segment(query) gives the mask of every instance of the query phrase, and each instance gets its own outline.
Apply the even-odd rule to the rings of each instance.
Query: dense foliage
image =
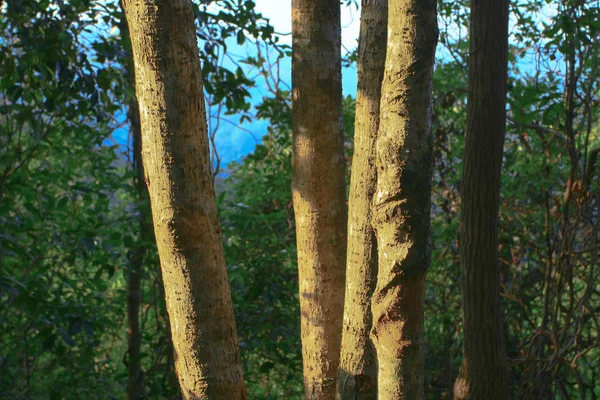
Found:
[[[133,91],[125,70],[127,38],[119,36],[120,12],[119,3],[86,0],[68,1],[0,1],[0,372],[0,399],[125,398],[127,381],[127,282],[133,260],[144,249],[141,309],[142,352],[140,356],[147,398],[178,398],[155,245],[142,235],[140,219],[146,217],[128,139],[119,138]],[[513,2],[507,130],[501,192],[500,237],[503,309],[514,398],[542,398],[550,392],[560,399],[587,399],[600,397],[600,289],[598,275],[600,174],[596,167],[600,143],[599,117],[600,73],[600,10],[596,1]],[[276,42],[272,27],[255,11],[253,1],[197,1],[197,18],[207,93],[215,122],[228,111],[249,120],[269,120],[268,132],[251,155],[224,168],[226,179],[217,176],[223,236],[249,398],[302,398],[302,379],[294,224],[290,187],[291,133],[289,85],[279,68],[290,49]],[[449,399],[462,355],[458,222],[465,113],[468,8],[461,0],[440,2],[440,43],[434,79],[434,112],[435,166],[432,232],[434,251],[428,278],[426,304],[426,383],[428,399]],[[345,99],[348,162],[352,151],[353,100]],[[227,58],[233,45],[251,42],[253,50],[241,57]],[[269,89],[262,99],[249,99],[258,80]],[[214,142],[219,124],[210,131]]]

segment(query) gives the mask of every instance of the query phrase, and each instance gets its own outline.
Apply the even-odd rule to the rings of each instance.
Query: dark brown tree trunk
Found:
[[[293,171],[292,186],[297,238],[301,318],[301,329],[305,391],[307,399],[333,399],[337,388],[335,383],[339,361],[343,314],[346,249],[346,211],[342,120],[340,0],[292,0],[293,59],[292,63],[293,99]]]
[[[463,182],[460,242],[463,302],[464,342],[464,360],[454,387],[454,399],[481,399],[490,400],[509,399],[509,388],[507,364],[505,353],[500,302],[500,278],[498,252],[498,214],[501,171],[506,118],[506,102],[508,39],[508,0],[471,0],[470,46],[467,121],[465,136],[465,152],[463,168]]]
[[[190,0],[125,0],[124,4],[135,60],[136,89],[142,130],[142,150],[145,174],[150,196],[154,227],[161,264],[175,356],[175,365],[184,399],[246,399],[230,293],[226,272],[210,163],[204,98],[192,4]]]
[[[135,184],[138,196],[140,235],[137,245],[130,250],[130,259],[129,272],[127,278],[128,355],[127,359],[128,379],[127,396],[129,400],[139,400],[144,398],[144,391],[143,372],[141,366],[141,344],[140,315],[143,267],[146,255],[146,242],[153,239],[153,233],[150,223],[147,205],[148,195],[145,183],[141,155],[141,131],[138,106],[135,96],[131,95],[128,101],[128,110],[127,114],[133,145],[133,157],[136,173]],[[124,16],[119,26],[121,34],[122,44],[126,54],[123,60],[126,68],[125,75],[130,90],[135,91],[135,80],[133,56],[127,22]],[[120,2],[121,10],[125,13]]]
[[[144,375],[141,366],[141,345],[140,312],[142,296],[142,286],[143,268],[147,252],[147,243],[153,239],[153,233],[147,208],[148,192],[145,184],[141,156],[141,131],[139,123],[139,116],[136,101],[135,104],[131,104],[128,112],[134,147],[134,166],[136,170],[136,184],[140,206],[139,211],[139,220],[140,230],[139,241],[135,248],[131,249],[130,266],[127,284],[128,326],[128,400],[138,400],[144,398],[144,384],[143,379]]]
[[[358,86],[357,91],[353,158],[348,211],[348,240],[345,303],[340,365],[338,373],[337,395],[339,399],[377,399],[377,362],[369,335],[372,326],[371,299],[375,286],[377,274],[377,245],[371,219],[371,204],[377,181],[375,161],[375,143],[378,131],[381,90],[386,54],[388,0],[363,0],[361,10],[361,23],[357,64]]]
[[[380,123],[376,144],[377,168],[377,186],[373,202],[373,226],[377,235],[378,253],[378,270],[377,283],[372,302],[373,324],[371,335],[377,354],[378,366],[378,398],[383,400],[394,399],[418,400],[424,397],[424,285],[426,272],[431,258],[430,233],[430,213],[432,166],[431,97],[434,59],[437,40],[437,12],[435,0],[389,0],[388,41],[384,77],[381,90]]]

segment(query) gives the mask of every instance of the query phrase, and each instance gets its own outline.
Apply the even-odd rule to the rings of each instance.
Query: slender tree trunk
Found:
[[[191,0],[126,0],[124,4],[130,30],[135,63],[136,87],[142,130],[142,149],[145,173],[150,196],[155,232],[162,271],[175,355],[175,365],[184,399],[246,399],[246,394],[243,381],[230,293],[228,285],[209,158],[206,118],[200,66]]]
[[[143,267],[147,252],[147,242],[153,239],[152,231],[147,210],[144,204],[148,196],[145,184],[141,156],[141,131],[139,123],[139,113],[137,107],[137,102],[133,102],[128,113],[133,136],[134,150],[134,162],[137,174],[136,179],[136,185],[141,206],[139,217],[140,231],[139,242],[135,248],[131,249],[130,268],[127,284],[128,334],[128,400],[139,400],[144,398],[143,372],[141,366],[141,342],[140,319],[140,309],[142,297],[142,285]]]
[[[138,201],[141,205],[139,209],[140,240],[136,246],[131,249],[129,273],[127,279],[127,306],[128,328],[128,356],[127,361],[128,375],[127,398],[131,400],[139,400],[144,398],[143,372],[141,366],[141,344],[140,315],[143,267],[147,251],[145,244],[147,240],[153,239],[153,234],[149,219],[148,208],[143,205],[148,197],[147,189],[145,185],[141,154],[141,131],[138,105],[135,96],[129,97],[127,116],[133,141],[133,157],[136,174],[135,184],[138,196]],[[133,56],[129,35],[129,31],[126,19],[123,17],[119,25],[123,46],[126,54],[123,62],[126,68],[125,76],[131,90],[135,90],[135,80]],[[120,2],[121,10],[125,13]]]
[[[130,267],[127,284],[128,335],[128,400],[138,400],[143,398],[143,384],[141,364],[141,340],[140,323],[141,287],[144,260],[146,255],[146,249],[144,245],[144,232],[149,229],[147,221],[148,216],[145,210],[140,210],[140,244],[131,250]],[[144,202],[145,183],[143,179],[143,168],[139,165],[141,156],[140,147],[141,133],[139,124],[139,120],[130,117],[130,124],[134,139],[134,163],[137,171],[136,184],[140,202]],[[134,109],[130,109],[129,114],[130,115],[139,113]]]
[[[423,323],[424,283],[431,256],[430,233],[430,210],[432,169],[431,98],[433,67],[437,39],[436,0],[389,0],[387,51],[380,112],[381,118],[376,145],[377,167],[377,188],[373,204],[373,225],[377,236],[378,250],[378,272],[377,283],[372,302],[373,324],[371,335],[377,354],[379,399],[395,399],[418,400],[424,396],[424,328]]]
[[[508,50],[508,0],[471,0],[469,79],[464,164],[460,243],[463,301],[464,343],[464,356],[463,363],[454,387],[454,399],[509,399],[508,373],[505,354],[499,292],[500,284],[498,253],[498,216],[500,181],[506,118],[505,112]]]
[[[377,245],[371,219],[371,204],[377,181],[377,173],[375,163],[375,144],[379,123],[379,114],[382,82],[386,56],[388,0],[363,0],[361,10],[361,23],[357,64],[358,84],[355,122],[354,149],[348,210],[348,240],[344,318],[337,394],[339,399],[377,399],[377,364],[372,344],[369,336],[372,324],[371,299],[376,284],[377,268]]]
[[[305,393],[307,399],[331,399],[335,397],[336,386],[335,382],[339,361],[343,311],[346,246],[346,212],[341,97],[341,48],[340,4],[338,0],[292,0],[293,57],[292,62],[293,97],[293,126],[294,140],[292,189],[296,223],[299,275],[301,322]]]

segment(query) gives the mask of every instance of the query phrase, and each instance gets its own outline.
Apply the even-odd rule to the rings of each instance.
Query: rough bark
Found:
[[[463,171],[463,184],[460,241],[461,270],[462,276],[464,337],[464,356],[463,363],[454,387],[454,399],[509,399],[507,363],[505,354],[499,292],[500,284],[498,253],[498,213],[501,169],[506,118],[506,95],[508,44],[508,0],[473,0],[471,4],[470,43],[468,98]]]
[[[192,4],[190,0],[125,0],[124,5],[130,30],[135,63],[136,87],[142,131],[142,150],[146,181],[149,191],[156,239],[161,265],[175,356],[175,366],[184,399],[246,399],[246,394],[243,381],[230,293],[227,279],[210,164],[204,99]]]
[[[335,397],[336,386],[335,382],[339,361],[343,311],[346,249],[346,212],[341,98],[341,52],[340,3],[336,0],[292,0],[293,53],[292,64],[293,98],[293,176],[292,183],[293,199],[296,222],[301,318],[301,330],[305,393],[307,399],[331,399]]]
[[[390,0],[389,5],[387,51],[380,110],[380,125],[376,142],[377,170],[377,188],[373,204],[373,222],[378,244],[378,270],[377,283],[372,302],[373,324],[371,335],[377,354],[379,399],[422,399],[424,394],[424,332],[423,321],[424,283],[431,256],[430,235],[430,210],[432,167],[431,107],[432,76],[437,39],[436,0]]]
[[[377,399],[377,364],[372,344],[369,336],[372,324],[371,299],[375,286],[377,271],[377,245],[371,221],[371,204],[377,181],[375,161],[375,142],[379,125],[379,112],[386,51],[388,0],[362,0],[361,21],[357,65],[358,86],[357,91],[354,142],[354,149],[348,209],[348,240],[345,301],[340,363],[338,374],[337,395],[339,399]]]

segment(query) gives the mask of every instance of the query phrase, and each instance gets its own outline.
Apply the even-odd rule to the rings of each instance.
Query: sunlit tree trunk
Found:
[[[146,180],[149,190],[155,233],[162,271],[175,355],[175,364],[184,399],[246,399],[246,394],[243,381],[230,293],[228,285],[209,158],[206,118],[199,57],[195,31],[192,3],[188,0],[126,0],[124,4],[130,31],[135,64],[136,88],[142,131],[142,151]]]
[[[377,186],[373,203],[373,222],[378,244],[378,272],[377,283],[372,302],[373,324],[371,335],[377,353],[379,399],[395,399],[418,400],[424,396],[424,332],[423,319],[425,275],[431,259],[430,232],[430,211],[432,168],[431,106],[432,77],[437,36],[436,0],[389,0],[387,53],[382,90],[379,133],[376,140],[377,172]]]
[[[371,297],[375,286],[377,270],[377,246],[371,220],[371,204],[377,178],[375,163],[375,142],[379,125],[379,114],[381,90],[385,60],[387,37],[387,0],[363,0],[361,10],[361,23],[357,64],[358,86],[357,91],[353,158],[349,200],[348,205],[348,240],[344,318],[337,394],[339,399],[377,399],[377,365],[373,347],[369,336],[372,324],[371,305]]]
[[[293,180],[292,185],[297,237],[301,318],[301,330],[305,391],[307,399],[334,399],[336,389],[335,380],[339,362],[343,310],[346,249],[346,214],[341,95],[341,49],[340,4],[339,0],[292,0],[293,56],[292,63],[293,99]]]
[[[464,342],[464,356],[463,363],[454,387],[454,399],[509,399],[507,363],[505,354],[499,292],[500,288],[498,249],[498,216],[500,181],[506,118],[506,97],[508,42],[508,0],[471,0],[470,51],[468,78],[467,123],[465,135],[465,151],[463,169],[463,182],[460,242],[463,302]]]

